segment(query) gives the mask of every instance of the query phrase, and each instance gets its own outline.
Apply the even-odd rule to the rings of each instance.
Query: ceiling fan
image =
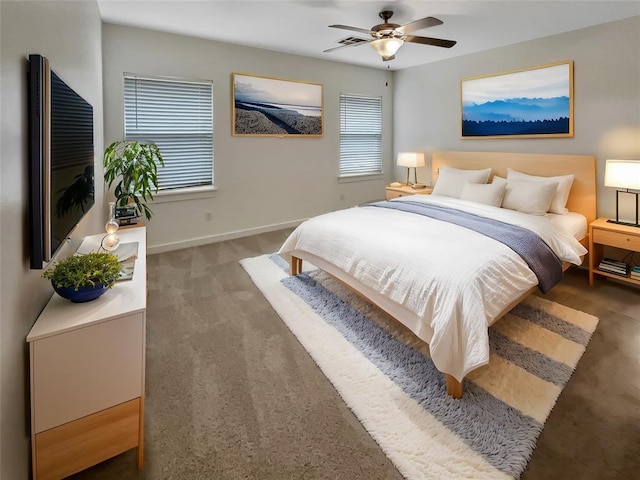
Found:
[[[406,42],[416,43],[447,48],[453,47],[457,41],[410,35],[410,33],[426,28],[441,25],[442,21],[433,17],[428,17],[402,25],[388,22],[394,12],[387,10],[379,12],[379,17],[383,19],[384,23],[372,27],[369,30],[361,28],[342,25],[329,25],[330,28],[335,28],[349,30],[370,35],[372,39],[365,39],[357,37],[351,37],[340,42],[342,45],[323,51],[326,53],[342,48],[354,46],[364,43],[370,43],[382,58],[383,61],[388,61],[395,58],[395,54],[402,45]]]

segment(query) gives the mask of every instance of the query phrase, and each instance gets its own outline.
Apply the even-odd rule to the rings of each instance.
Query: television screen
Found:
[[[94,160],[93,137],[93,107],[69,87],[52,71],[51,76],[51,133],[50,156],[50,197],[51,201],[50,218],[50,242],[52,255],[71,231],[94,203]]]
[[[94,193],[93,108],[49,68],[47,59],[39,55],[29,55],[29,73],[30,199],[30,246],[31,268],[43,268],[42,262],[50,260],[71,232],[95,202]]]

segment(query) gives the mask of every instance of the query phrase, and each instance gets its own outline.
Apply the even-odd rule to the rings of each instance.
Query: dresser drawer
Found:
[[[143,395],[144,313],[136,313],[104,322],[31,342],[33,382],[36,387],[32,393],[34,404],[33,428],[36,434]]]
[[[620,248],[628,250],[640,251],[640,236],[638,236],[622,233],[598,229],[593,229],[593,242],[596,243]]]
[[[35,435],[35,475],[38,480],[57,480],[68,476],[121,453],[138,446],[140,422],[140,399],[138,398]]]

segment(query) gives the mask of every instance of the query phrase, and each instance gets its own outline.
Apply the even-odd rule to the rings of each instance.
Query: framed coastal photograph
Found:
[[[462,139],[475,138],[526,138],[573,137],[573,61],[563,62],[483,76],[461,79],[461,135]]]
[[[237,136],[315,137],[323,136],[323,94],[321,84],[237,73],[233,73],[232,78],[233,89],[232,94],[232,135]]]

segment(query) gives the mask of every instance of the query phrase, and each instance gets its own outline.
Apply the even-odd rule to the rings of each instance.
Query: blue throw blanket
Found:
[[[547,244],[537,235],[531,231],[524,228],[451,208],[409,201],[395,202],[382,201],[369,204],[364,207],[375,207],[395,209],[425,216],[444,221],[470,229],[500,242],[507,246],[520,255],[537,277],[539,291],[546,293],[563,278],[562,263]]]

